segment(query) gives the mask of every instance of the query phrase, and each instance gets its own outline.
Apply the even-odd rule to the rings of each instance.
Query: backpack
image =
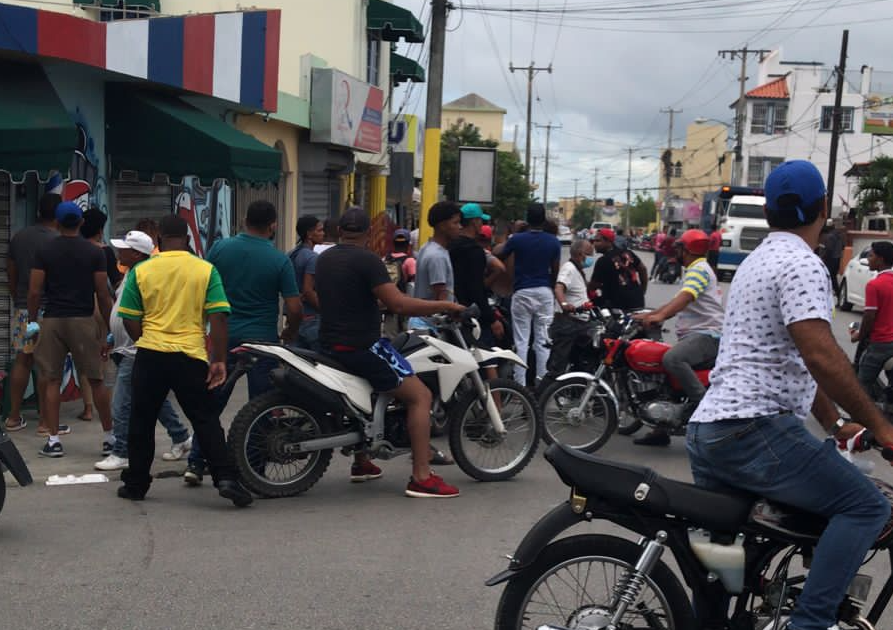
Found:
[[[394,283],[401,292],[407,293],[408,284],[403,272],[403,265],[409,256],[394,257],[392,254],[388,254],[383,260],[391,281]]]

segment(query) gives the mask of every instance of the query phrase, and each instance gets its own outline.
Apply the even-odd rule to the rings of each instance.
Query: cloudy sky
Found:
[[[674,146],[683,146],[686,126],[700,116],[732,123],[734,113],[728,106],[737,98],[740,61],[723,60],[717,53],[722,49],[781,49],[783,60],[819,61],[832,68],[838,61],[842,30],[850,29],[847,71],[869,65],[893,78],[893,0],[553,0],[452,0],[456,9],[450,13],[447,36],[444,99],[445,103],[472,91],[507,109],[505,139],[510,139],[517,124],[519,147],[524,148],[526,105],[526,72],[509,73],[508,64],[553,66],[553,74],[541,73],[535,78],[533,121],[562,125],[552,133],[549,199],[574,195],[575,177],[580,195],[592,193],[594,169],[598,168],[598,197],[626,198],[627,147],[634,147],[632,187],[634,191],[658,186],[658,156],[667,139],[669,117],[658,110],[670,107],[684,111],[676,116]],[[395,94],[395,108],[424,116],[426,84],[418,84]],[[428,29],[430,12],[429,0],[391,0],[412,11]],[[422,46],[401,44],[399,52],[427,64],[427,52]],[[532,156],[545,155],[545,129],[534,131]],[[748,89],[756,85],[757,63],[752,56],[748,63]]]

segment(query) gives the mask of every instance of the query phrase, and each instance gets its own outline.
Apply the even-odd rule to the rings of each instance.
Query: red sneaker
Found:
[[[456,497],[460,495],[459,489],[447,483],[440,477],[434,474],[430,474],[429,478],[420,483],[412,476],[405,491],[406,496],[416,498],[449,498]]]
[[[382,477],[382,470],[370,461],[368,460],[361,464],[352,464],[351,468],[350,481],[358,483],[373,480]]]

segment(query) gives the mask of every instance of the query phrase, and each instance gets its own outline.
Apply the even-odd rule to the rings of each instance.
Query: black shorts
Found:
[[[325,346],[322,351],[344,366],[347,371],[367,380],[376,392],[388,392],[394,390],[402,383],[404,378],[415,374],[407,360],[395,350],[388,339],[381,339],[368,349],[356,350],[336,350]]]

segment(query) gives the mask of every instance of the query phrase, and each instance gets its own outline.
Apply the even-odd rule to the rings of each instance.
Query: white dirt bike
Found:
[[[270,373],[274,389],[251,400],[237,413],[227,436],[245,485],[255,493],[267,497],[293,496],[309,489],[323,476],[337,447],[346,455],[361,451],[382,460],[410,453],[405,407],[389,395],[374,393],[369,383],[348,371],[330,356],[270,343],[246,343],[233,350],[239,357],[239,365],[229,378],[229,387],[260,358],[274,358],[280,365]],[[512,351],[495,348],[490,350],[468,346],[462,332],[479,333],[475,307],[471,307],[459,322],[445,316],[434,316],[438,336],[415,332],[399,334],[392,343],[434,395],[433,415],[443,412],[449,416],[449,446],[458,466],[468,475],[480,481],[498,481],[514,477],[531,461],[542,433],[536,401],[521,386],[508,379],[483,380],[480,366],[503,360],[525,365]]]

